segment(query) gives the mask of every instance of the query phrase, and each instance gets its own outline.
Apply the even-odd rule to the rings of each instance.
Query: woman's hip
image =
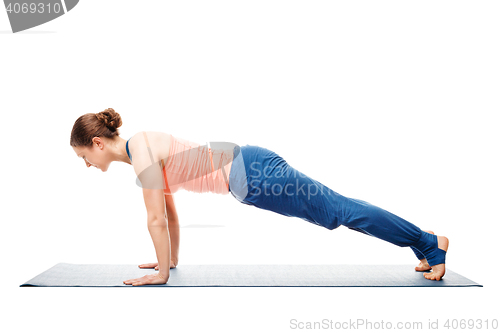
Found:
[[[246,145],[241,147],[235,154],[230,176],[230,188],[233,195],[240,202],[288,216],[298,217],[330,229],[338,227],[343,218],[344,197],[326,186],[289,165],[286,160],[276,153],[263,147]]]

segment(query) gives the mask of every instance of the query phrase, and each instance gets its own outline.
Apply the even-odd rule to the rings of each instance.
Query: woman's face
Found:
[[[104,172],[109,168],[110,161],[108,161],[104,152],[103,142],[98,138],[98,140],[93,142],[92,148],[84,147],[73,147],[74,150],[78,157],[83,159],[87,167],[95,167],[99,169]]]

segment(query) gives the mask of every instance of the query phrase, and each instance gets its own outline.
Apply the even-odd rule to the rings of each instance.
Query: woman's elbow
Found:
[[[165,218],[163,217],[153,217],[149,218],[148,216],[148,220],[147,225],[148,223],[148,228],[151,227],[167,227],[167,222]]]

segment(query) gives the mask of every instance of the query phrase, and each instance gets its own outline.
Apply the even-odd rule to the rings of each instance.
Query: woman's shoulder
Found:
[[[169,151],[171,142],[171,133],[152,131],[141,131],[134,134],[129,140],[129,146],[132,156],[134,150],[148,151],[149,156],[148,146],[149,147],[153,156],[155,162],[159,161],[160,159],[164,159],[168,158]]]
[[[160,142],[169,141],[171,136],[171,134],[166,132],[150,131],[139,131],[131,136],[130,139],[130,144],[132,144],[132,141],[138,142],[137,141],[145,143],[147,139],[150,142],[154,141],[156,142]],[[137,138],[142,138],[138,141]]]

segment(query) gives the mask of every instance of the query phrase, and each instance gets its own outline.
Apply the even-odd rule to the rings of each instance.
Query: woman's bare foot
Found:
[[[415,270],[418,271],[426,271],[431,270],[431,268],[428,263],[426,259],[425,258],[421,260],[418,266],[415,267]]]
[[[439,281],[445,274],[445,264],[443,263],[444,264],[440,264],[432,266],[432,272],[423,274],[426,279],[434,280],[438,280]],[[446,251],[448,250],[449,242],[448,238],[444,236],[437,236],[438,242],[438,248],[443,250]]]
[[[415,270],[418,271],[426,271],[431,270],[431,268],[426,259],[424,257],[420,262],[418,266],[415,267]],[[435,234],[434,233],[433,231],[423,230],[424,231],[431,234]]]

